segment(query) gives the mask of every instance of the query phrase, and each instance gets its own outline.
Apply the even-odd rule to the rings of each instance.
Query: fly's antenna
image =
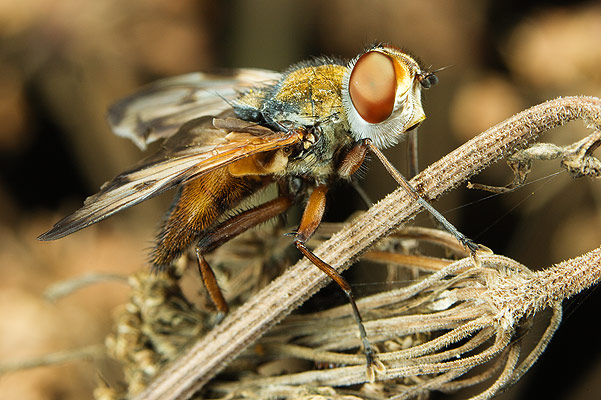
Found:
[[[448,65],[450,66],[446,66],[430,71],[428,68],[428,72],[422,73],[417,77],[423,89],[428,89],[432,86],[436,85],[439,81],[438,77],[435,74],[439,72],[448,68],[453,65]]]

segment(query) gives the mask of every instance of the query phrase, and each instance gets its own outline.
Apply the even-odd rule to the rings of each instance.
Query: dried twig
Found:
[[[73,293],[74,292],[88,286],[104,282],[127,282],[127,277],[123,275],[98,273],[91,273],[82,276],[55,284],[51,286],[44,291],[44,297],[48,300],[54,302]]]
[[[572,177],[577,178],[585,176],[593,178],[601,178],[601,161],[592,155],[601,143],[601,131],[596,131],[585,138],[577,142],[567,146],[559,146],[549,143],[537,143],[528,148],[517,152],[511,155],[507,158],[507,162],[514,174],[514,178],[512,182],[503,187],[492,186],[468,182],[468,188],[473,189],[485,190],[495,193],[505,193],[510,192],[522,186],[525,182],[527,177],[531,171],[532,161],[537,160],[550,160],[561,159],[560,164]]]
[[[9,362],[4,362],[0,364],[0,375],[3,375],[7,373],[19,371],[26,369],[59,364],[75,360],[92,360],[106,357],[106,347],[102,344],[95,344],[71,350],[66,350],[37,357],[24,360]]]
[[[136,399],[165,399],[188,398],[226,366],[228,362],[327,282],[326,276],[304,259],[293,267],[233,313],[204,337],[200,339],[159,375]],[[411,183],[425,199],[431,200],[468,179],[491,163],[531,144],[542,132],[576,119],[582,119],[589,128],[601,129],[601,100],[589,97],[568,97],[549,101],[531,108],[493,127],[441,159],[414,178]],[[341,271],[373,243],[388,234],[419,211],[419,207],[405,191],[397,189],[318,248],[314,252]],[[493,350],[500,350],[511,338],[499,330]],[[358,380],[365,379],[364,367],[347,367],[354,368]],[[513,375],[501,374],[506,380],[499,383],[501,387],[513,379]],[[387,374],[408,374],[410,369],[392,370]],[[510,353],[507,359],[515,359],[515,354]],[[460,374],[459,369],[451,373]]]

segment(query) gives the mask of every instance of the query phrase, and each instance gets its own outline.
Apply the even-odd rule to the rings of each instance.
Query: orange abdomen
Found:
[[[186,251],[191,244],[201,238],[204,232],[218,221],[222,215],[238,205],[245,198],[267,184],[271,179],[267,176],[247,176],[237,177],[231,175],[228,168],[224,167],[185,183],[175,200],[160,231],[157,241],[151,256],[151,262],[155,267],[163,268],[168,266]]]

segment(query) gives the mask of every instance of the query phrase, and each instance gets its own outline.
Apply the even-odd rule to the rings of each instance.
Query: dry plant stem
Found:
[[[498,371],[500,369],[506,366],[506,362],[507,360],[503,358],[499,358],[499,359],[495,361],[495,365],[491,368],[488,368],[479,374],[462,379],[458,379],[441,384],[436,390],[447,393],[451,393],[456,392],[463,388],[472,387],[476,385],[484,382],[493,377]]]
[[[460,368],[441,374],[435,378],[429,380],[425,380],[422,384],[416,385],[388,399],[389,400],[411,399],[416,397],[420,393],[429,394],[432,390],[454,392],[464,387],[468,387],[483,382],[491,377],[504,363],[504,370],[494,384],[485,391],[476,396],[468,400],[481,400],[491,398],[504,386],[512,375],[513,369],[519,358],[520,348],[518,345],[513,345],[507,353],[507,357],[502,358],[497,361],[495,367],[487,370],[483,373],[458,382],[457,378],[469,371],[469,368]]]
[[[601,281],[601,246],[581,256],[563,262],[553,267],[533,273],[530,278],[517,282],[508,278],[494,282],[494,286],[489,293],[490,300],[498,310],[505,310],[500,323],[511,327],[522,316],[536,313],[554,303],[570,297]],[[513,294],[510,296],[496,296],[500,292]]]
[[[44,295],[45,298],[50,301],[56,301],[71,294],[76,291],[91,285],[106,282],[118,282],[127,283],[128,277],[124,275],[97,273],[91,273],[68,280],[60,282],[51,286],[45,290]]]
[[[418,394],[422,393],[427,395],[431,390],[432,388],[436,388],[445,382],[452,381],[464,374],[470,369],[467,368],[463,368],[441,374],[435,378],[427,380],[420,384],[413,386],[393,397],[386,400],[393,400],[412,399],[416,398]]]
[[[550,322],[541,339],[525,359],[515,371],[510,385],[517,382],[532,366],[544,351],[555,333],[559,327],[562,319],[562,312],[561,301],[557,301],[552,306],[553,310],[553,314]]]
[[[482,382],[491,378],[502,368],[501,373],[489,388],[474,398],[479,399],[489,398],[516,381],[526,372],[545,349],[561,320],[561,302],[552,299],[571,295],[575,292],[571,289],[566,292],[563,288],[568,288],[575,284],[574,279],[578,279],[576,290],[593,285],[601,279],[601,248],[537,273],[525,269],[511,260],[498,255],[482,255],[482,264],[489,266],[494,265],[496,269],[484,268],[471,269],[480,277],[475,281],[469,278],[470,274],[464,272],[465,279],[456,279],[455,292],[469,280],[477,286],[485,282],[487,288],[478,296],[465,296],[464,302],[482,304],[480,315],[465,314],[471,307],[452,307],[452,313],[466,317],[465,323],[458,319],[456,328],[421,344],[405,349],[380,353],[378,358],[388,366],[386,373],[380,377],[385,380],[402,377],[414,377],[425,374],[436,374],[436,378],[425,379],[420,383],[397,392],[399,399],[412,397],[422,392],[435,390],[444,391],[455,390]],[[291,385],[314,384],[318,381],[322,385],[356,384],[364,382],[365,378],[360,367],[341,367],[323,371],[313,371],[274,377],[255,378],[242,382],[213,383],[210,389],[226,393],[247,390],[259,391],[270,387]],[[519,320],[534,313],[543,306],[553,308],[553,315],[547,329],[530,353],[518,367],[520,344]],[[290,357],[346,364],[362,364],[361,354],[338,354],[290,344],[272,344],[262,343],[264,350],[278,357]],[[388,338],[402,336],[413,325],[427,330],[431,322],[425,321],[422,325],[410,322],[417,316],[413,314],[397,319],[397,329],[389,334]],[[312,329],[304,331],[303,335],[319,336],[323,328],[324,319],[313,314],[312,321],[307,323]],[[449,382],[475,367],[491,361],[490,367],[479,374],[459,381]],[[463,259],[444,269],[448,277],[453,276],[455,271],[463,270],[470,259]],[[297,328],[287,320],[279,335],[297,336]],[[494,339],[494,344],[481,352],[472,353],[475,349]],[[279,343],[285,343],[288,339],[278,337],[278,328],[266,339],[274,340],[274,332]],[[541,290],[550,285],[557,290],[550,290],[548,296],[541,296]],[[347,336],[350,324],[346,327],[340,326],[334,329]],[[448,279],[441,279],[430,288],[444,287]],[[379,319],[373,329],[378,325],[384,325],[387,319]],[[429,318],[430,314],[418,314],[419,319]],[[434,313],[443,320],[445,311]],[[521,316],[511,311],[515,309],[521,310]],[[515,319],[514,323],[507,321],[508,315]],[[321,341],[316,341],[314,347],[320,347]],[[381,297],[376,294],[366,299]],[[330,341],[339,342],[335,338],[329,337]],[[565,277],[565,282],[559,277]]]
[[[493,397],[498,394],[500,390],[508,385],[512,378],[515,366],[519,360],[520,350],[520,345],[514,345],[509,347],[507,359],[504,370],[495,382],[489,388],[477,395],[471,398],[470,400],[482,400],[489,399]]]
[[[64,363],[75,360],[91,360],[106,357],[106,347],[102,344],[96,344],[76,349],[57,352],[48,354],[38,357],[20,361],[8,362],[0,364],[0,375],[2,375],[10,372],[14,372],[37,367],[55,365]]]
[[[195,343],[155,378],[145,391],[138,395],[135,399],[186,399],[199,389],[249,344],[327,283],[327,277],[309,262],[302,260],[230,315],[219,325]],[[411,185],[427,200],[436,199],[445,192],[460,184],[490,164],[533,142],[542,132],[577,119],[583,120],[588,127],[601,129],[601,100],[593,97],[567,97],[552,100],[530,108],[487,130],[426,169],[411,181]],[[344,269],[373,243],[385,236],[400,225],[416,215],[420,208],[407,191],[397,189],[316,249],[315,254],[340,271]],[[365,376],[365,368],[358,365],[353,372]]]

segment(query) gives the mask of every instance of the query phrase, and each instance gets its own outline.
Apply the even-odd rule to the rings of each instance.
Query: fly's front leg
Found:
[[[349,284],[334,268],[322,260],[306,247],[305,243],[313,234],[321,222],[325,210],[327,187],[324,185],[318,185],[313,191],[310,196],[302,217],[300,225],[294,239],[294,243],[301,253],[339,285],[347,297],[353,309],[354,316],[358,325],[367,363],[367,370],[370,381],[374,381],[375,373],[374,369],[383,370],[383,365],[374,359],[374,351],[368,339],[364,325]]]
[[[423,198],[419,194],[410,184],[398,170],[393,166],[379,149],[373,145],[369,139],[365,139],[360,143],[376,155],[392,177],[425,209],[449,232],[454,235],[457,240],[469,251],[475,265],[480,265],[476,253],[480,250],[491,252],[486,247],[479,245],[460,232],[441,214]]]
[[[368,140],[363,140],[358,142],[349,150],[341,161],[337,168],[337,172],[340,177],[344,179],[349,179],[360,167],[363,163],[365,159],[367,153],[369,149]]]
[[[218,311],[216,320],[218,324],[228,312],[228,306],[212,270],[203,255],[211,251],[219,246],[249,229],[283,213],[290,208],[293,203],[291,198],[287,196],[283,196],[236,215],[226,220],[214,228],[205,233],[199,240],[196,247],[196,254],[199,270],[204,284],[211,299]]]

